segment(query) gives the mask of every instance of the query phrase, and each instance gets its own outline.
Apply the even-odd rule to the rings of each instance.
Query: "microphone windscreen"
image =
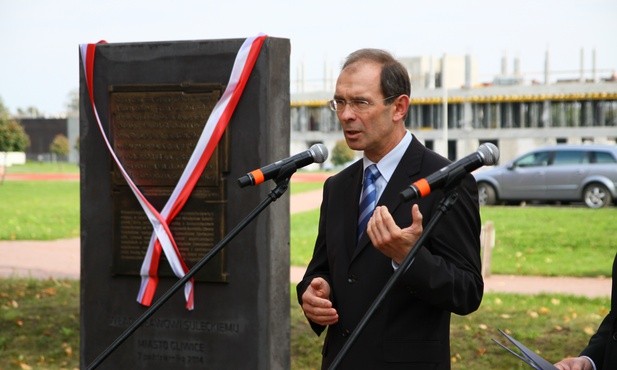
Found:
[[[493,165],[497,163],[500,155],[499,150],[494,144],[490,143],[485,143],[479,146],[478,150],[483,160],[484,165]]]
[[[324,163],[328,156],[328,150],[326,146],[323,144],[319,143],[312,146],[311,146],[309,150],[311,151],[315,163]]]

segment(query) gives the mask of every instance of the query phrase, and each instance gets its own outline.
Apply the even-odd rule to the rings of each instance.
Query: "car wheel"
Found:
[[[590,208],[599,208],[604,207],[608,205],[612,202],[612,198],[610,193],[604,185],[596,183],[594,183],[585,187],[583,194],[583,200],[586,205]]]
[[[495,190],[490,184],[486,183],[479,183],[478,186],[479,205],[492,205],[496,204],[497,199]]]

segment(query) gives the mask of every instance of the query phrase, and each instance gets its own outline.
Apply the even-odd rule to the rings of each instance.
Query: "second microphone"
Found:
[[[245,187],[251,185],[258,185],[266,181],[277,177],[282,167],[294,162],[297,169],[301,168],[313,163],[322,163],[327,159],[328,155],[327,147],[323,144],[315,144],[305,151],[287,158],[265,166],[250,172],[238,179],[238,183],[240,187]]]

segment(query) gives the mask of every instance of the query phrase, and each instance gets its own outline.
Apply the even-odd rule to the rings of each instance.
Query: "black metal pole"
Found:
[[[445,213],[452,207],[458,198],[458,193],[453,190],[447,193],[441,201],[436,212],[428,223],[421,236],[398,268],[389,279],[358,324],[352,332],[348,339],[343,346],[328,369],[333,370],[337,367],[343,358],[355,341],[367,323],[401,275],[407,271],[419,249],[431,233],[434,227]]]
[[[114,342],[93,361],[87,368],[89,370],[95,369],[134,332],[164,304],[183,285],[190,279],[215,255],[224,247],[270,204],[282,196],[289,187],[289,181],[291,176],[296,170],[295,164],[291,164],[289,168],[283,167],[280,172],[280,176],[276,181],[277,185],[259,205],[251,212],[228,234],[218,243],[195,265],[151,306],[117,338]]]

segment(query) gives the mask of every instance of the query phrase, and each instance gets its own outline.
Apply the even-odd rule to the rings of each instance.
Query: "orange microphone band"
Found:
[[[414,184],[417,188],[419,192],[422,197],[427,196],[431,191],[428,181],[424,178],[415,182]]]
[[[254,183],[253,185],[257,185],[262,183],[266,180],[265,179],[263,172],[259,169],[258,169],[248,173],[253,177]]]

